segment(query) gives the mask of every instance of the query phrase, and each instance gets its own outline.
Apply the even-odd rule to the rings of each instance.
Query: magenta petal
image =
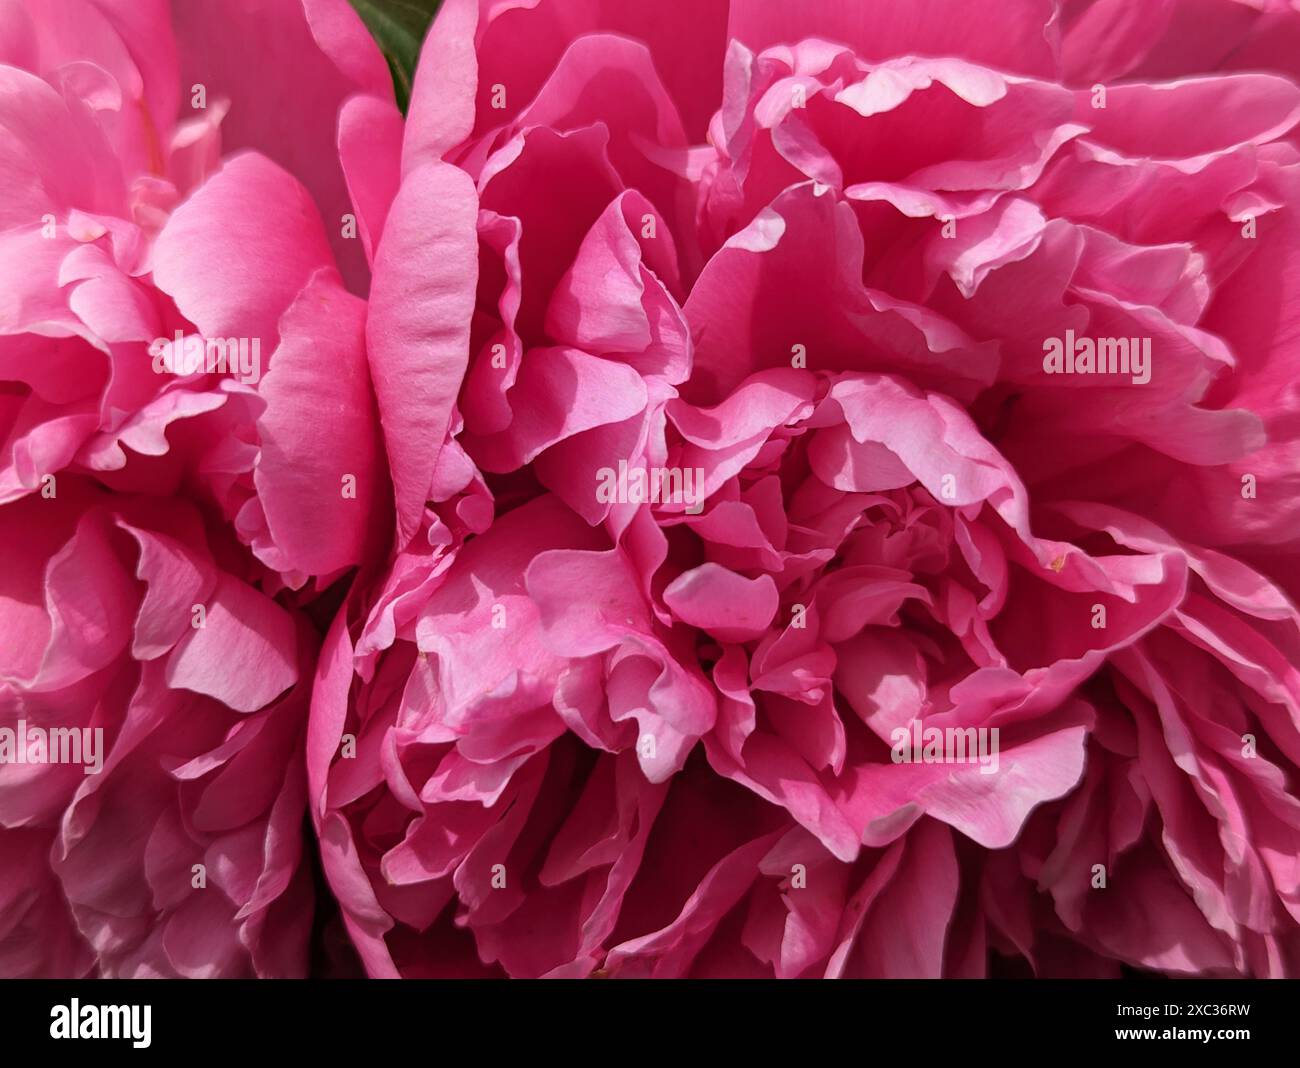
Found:
[[[233,158],[169,219],[154,248],[153,275],[158,286],[173,297],[184,315],[197,325],[204,337],[257,339],[265,359],[275,344],[278,319],[315,272],[334,263],[316,208],[303,187],[288,173],[261,155],[247,153]],[[233,257],[225,250],[239,250]]]
[[[285,557],[286,567],[311,574],[327,574],[360,562],[386,492],[381,445],[365,355],[364,304],[343,289],[332,272],[315,275],[280,320],[281,343],[259,391],[267,406],[257,425],[263,449],[254,476],[271,536]],[[332,370],[327,376],[319,373],[324,360]]]
[[[468,360],[469,322],[477,276],[477,195],[471,181],[457,169],[435,161],[423,164],[407,175],[393,203],[377,254],[366,332],[368,356],[395,488],[399,541],[404,544],[414,534]]]
[[[168,685],[214,696],[238,711],[251,712],[268,704],[297,680],[296,639],[292,618],[270,598],[235,579],[223,576],[206,607],[205,623],[188,634],[178,644],[168,660],[166,674]],[[243,665],[243,670],[232,670],[235,665]]]

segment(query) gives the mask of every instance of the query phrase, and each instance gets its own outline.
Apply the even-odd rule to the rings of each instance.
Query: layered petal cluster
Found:
[[[1300,27],[1290,4],[967,2],[483,3],[447,0],[426,42],[406,126],[375,138],[386,171],[365,335],[396,505],[397,552],[382,575],[355,587],[329,633],[317,672],[306,763],[326,876],[369,974],[559,976],[975,976],[1027,967],[1038,974],[1300,975],[1300,661],[1296,310],[1300,87],[1287,55],[1266,42]],[[1223,33],[1193,28],[1207,6]]]
[[[207,525],[198,510],[182,502],[106,492],[89,480],[68,476],[54,500],[32,496],[0,509],[0,535],[12,557],[3,577],[4,650],[0,681],[0,850],[5,858],[1,880],[0,971],[10,976],[200,977],[305,975],[312,892],[302,830],[304,787],[301,747],[316,639],[304,622],[248,582],[250,568],[228,531]]]
[[[368,975],[523,977],[1300,976],[1300,155],[1300,11],[1291,0],[800,0],[445,0],[429,34],[403,119],[382,56],[345,0],[0,0],[0,784],[0,976],[289,977],[340,964],[328,892]]]
[[[360,205],[385,185],[347,113],[399,125],[387,68],[345,0],[228,3],[154,0],[28,0],[0,5],[0,596],[0,976],[289,977],[308,973],[315,891],[305,808],[303,746],[320,617],[338,603],[322,595],[342,576],[385,549],[390,494],[364,347],[370,218]]]
[[[7,7],[0,33],[0,124],[5,132],[0,219],[0,379],[6,384],[0,418],[0,502],[39,492],[63,470],[84,474],[121,491],[189,495],[217,506],[276,582],[298,589],[314,579],[320,589],[381,546],[387,486],[364,349],[367,230],[353,208],[344,169],[350,159],[359,202],[383,180],[370,172],[365,146],[335,144],[340,112],[359,111],[400,123],[382,58],[344,1],[230,4],[51,0]],[[277,80],[316,86],[311,99],[277,92]],[[253,58],[238,41],[261,41],[268,55]]]

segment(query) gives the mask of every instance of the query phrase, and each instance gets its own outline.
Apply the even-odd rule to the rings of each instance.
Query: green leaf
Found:
[[[350,0],[351,5],[363,21],[382,51],[392,74],[397,103],[404,115],[409,103],[412,81],[422,41],[442,0]]]

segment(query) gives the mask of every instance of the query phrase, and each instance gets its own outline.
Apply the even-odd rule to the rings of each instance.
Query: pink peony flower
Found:
[[[400,124],[383,59],[344,0],[251,3],[27,0],[0,5],[0,428],[0,541],[6,556],[0,588],[0,976],[299,976],[307,973],[314,890],[304,824],[303,736],[317,639],[303,606],[385,544],[389,492],[363,346],[370,216],[357,207],[384,185],[367,158],[368,123]]]
[[[1044,974],[1115,974],[1121,965],[1178,974],[1300,975],[1300,691],[1297,687],[1297,329],[1286,295],[1297,278],[1299,71],[1271,34],[1300,31],[1288,4],[957,3],[448,3],[427,38],[405,129],[376,132],[368,165],[391,181],[372,203],[377,246],[365,334],[396,501],[398,551],[383,577],[356,587],[330,632],[318,667],[307,750],[311,805],[329,883],[369,974],[901,976],[983,975],[1004,956]]]
[[[206,525],[200,513],[182,501],[108,493],[84,479],[68,475],[54,499],[31,496],[0,509],[0,536],[13,557],[5,573],[1,625],[8,638],[0,668],[0,891],[0,972],[7,976],[289,976],[305,974],[311,891],[302,835],[304,784],[299,754],[315,640],[303,622],[247,581],[248,564],[227,530]]]
[[[354,209],[384,183],[371,167],[360,122],[400,123],[383,60],[345,0],[245,3],[124,3],[113,0],[53,0],[7,9],[0,55],[0,121],[12,137],[2,166],[13,195],[4,198],[0,374],[7,382],[0,501],[18,500],[64,469],[84,473],[123,492],[188,493],[216,506],[279,584],[322,587],[383,546],[387,485],[366,367],[363,338],[369,233],[364,210],[345,238]],[[311,98],[285,90],[291,84],[313,85]],[[266,55],[252,55],[235,41],[256,42]]]

